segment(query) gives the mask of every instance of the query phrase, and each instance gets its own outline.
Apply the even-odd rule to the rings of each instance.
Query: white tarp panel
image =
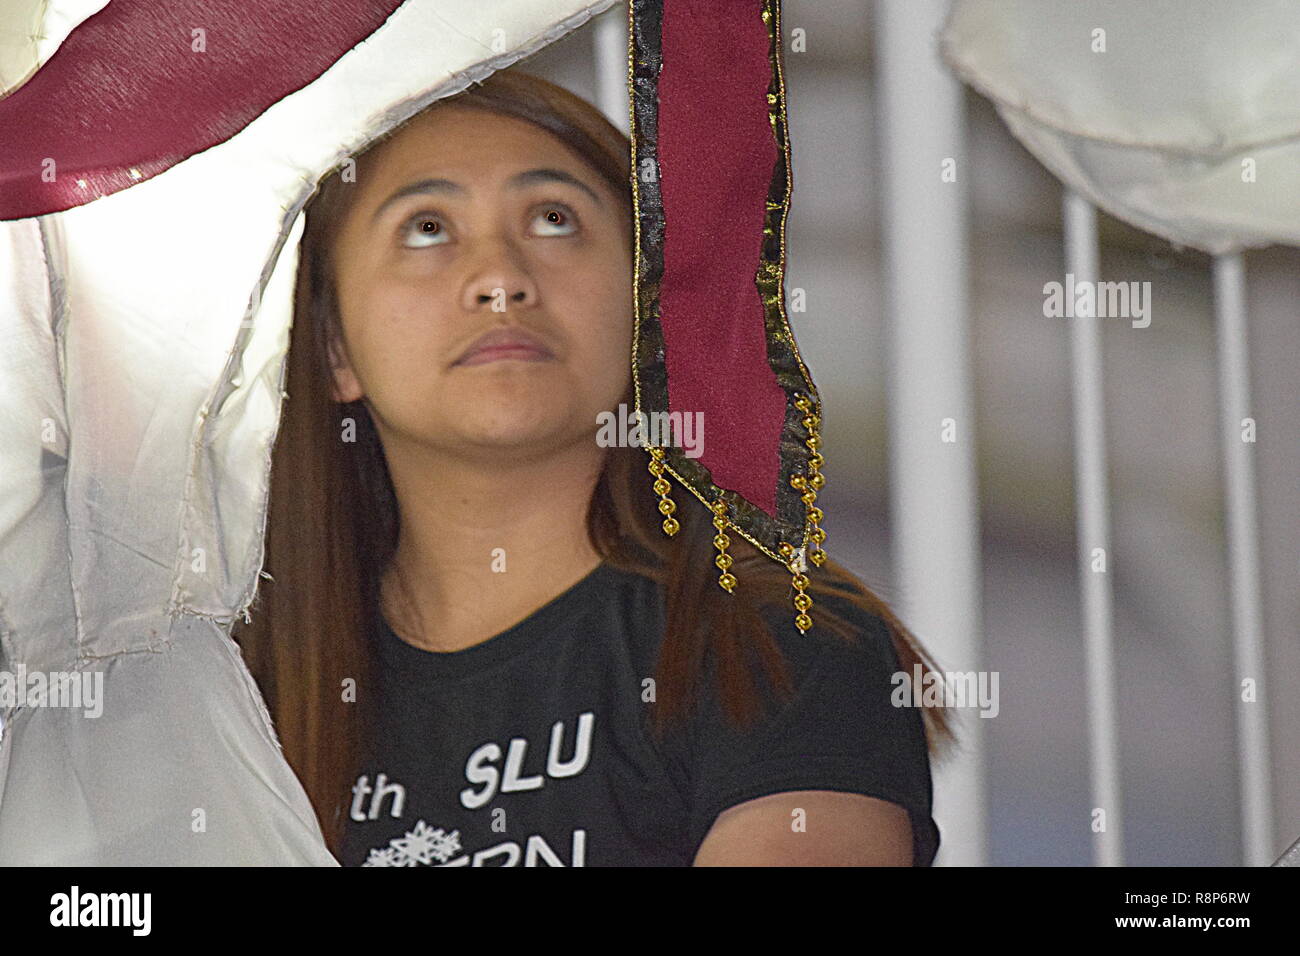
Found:
[[[963,79],[993,102],[1014,135],[1065,184],[1110,214],[1178,244],[1216,254],[1269,243],[1300,244],[1300,1],[1274,0],[1228,3],[1217,0],[956,0],[940,41],[944,57]]]
[[[64,212],[0,225],[0,671],[103,673],[101,715],[69,707],[0,706],[0,864],[332,864],[305,793],[280,754],[266,710],[228,632],[252,601],[261,566],[270,450],[278,426],[302,206],[326,172],[419,109],[548,44],[612,5],[612,0],[407,0],[384,25],[311,84],[277,103],[229,140],[137,185]],[[99,8],[90,2],[53,2],[13,8],[4,26],[40,9],[50,25],[73,25]],[[0,54],[43,60],[30,45],[0,45]],[[20,75],[24,66],[0,64],[0,79]]]

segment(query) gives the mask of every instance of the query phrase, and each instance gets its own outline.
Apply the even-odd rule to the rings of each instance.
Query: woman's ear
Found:
[[[333,399],[337,402],[344,403],[355,401],[362,397],[363,391],[347,357],[345,344],[340,341],[338,336],[332,333],[328,337],[328,348],[331,370]]]

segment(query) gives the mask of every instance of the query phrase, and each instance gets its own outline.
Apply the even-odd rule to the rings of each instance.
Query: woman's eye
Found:
[[[422,248],[447,242],[445,228],[441,222],[436,216],[429,214],[420,214],[407,221],[403,231],[403,245],[409,248]]]
[[[538,224],[541,235],[553,236],[568,235],[573,233],[576,229],[576,218],[564,207],[553,206],[545,208],[533,221]]]

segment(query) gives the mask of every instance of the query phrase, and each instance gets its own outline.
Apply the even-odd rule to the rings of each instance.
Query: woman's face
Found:
[[[447,105],[420,116],[359,163],[355,197],[334,242],[335,277],[345,346],[334,352],[334,395],[341,402],[365,397],[386,441],[394,434],[427,446],[479,457],[542,455],[572,442],[593,440],[598,412],[615,407],[628,386],[632,327],[631,250],[624,203],[578,155],[538,126],[465,106]],[[495,348],[473,349],[486,332],[502,336]]]

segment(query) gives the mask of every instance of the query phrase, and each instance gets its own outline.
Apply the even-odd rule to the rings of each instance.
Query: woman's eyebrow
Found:
[[[433,194],[441,192],[463,195],[466,191],[463,186],[448,179],[432,178],[414,182],[400,188],[383,202],[379,206],[372,215],[372,222],[378,220],[384,211],[390,206],[406,196],[418,194]]]
[[[598,194],[576,177],[562,170],[551,168],[536,168],[516,174],[506,184],[513,189],[540,183],[561,183],[573,186],[585,192],[598,204],[603,206],[604,202]],[[417,181],[402,187],[386,199],[372,214],[372,222],[378,219],[390,205],[409,195],[445,193],[464,195],[467,191],[461,184],[444,178],[431,178]]]
[[[521,187],[537,183],[559,182],[573,186],[585,192],[599,205],[604,205],[603,200],[587,185],[576,177],[562,170],[551,168],[536,168],[516,174],[508,181],[508,185],[514,187]]]

